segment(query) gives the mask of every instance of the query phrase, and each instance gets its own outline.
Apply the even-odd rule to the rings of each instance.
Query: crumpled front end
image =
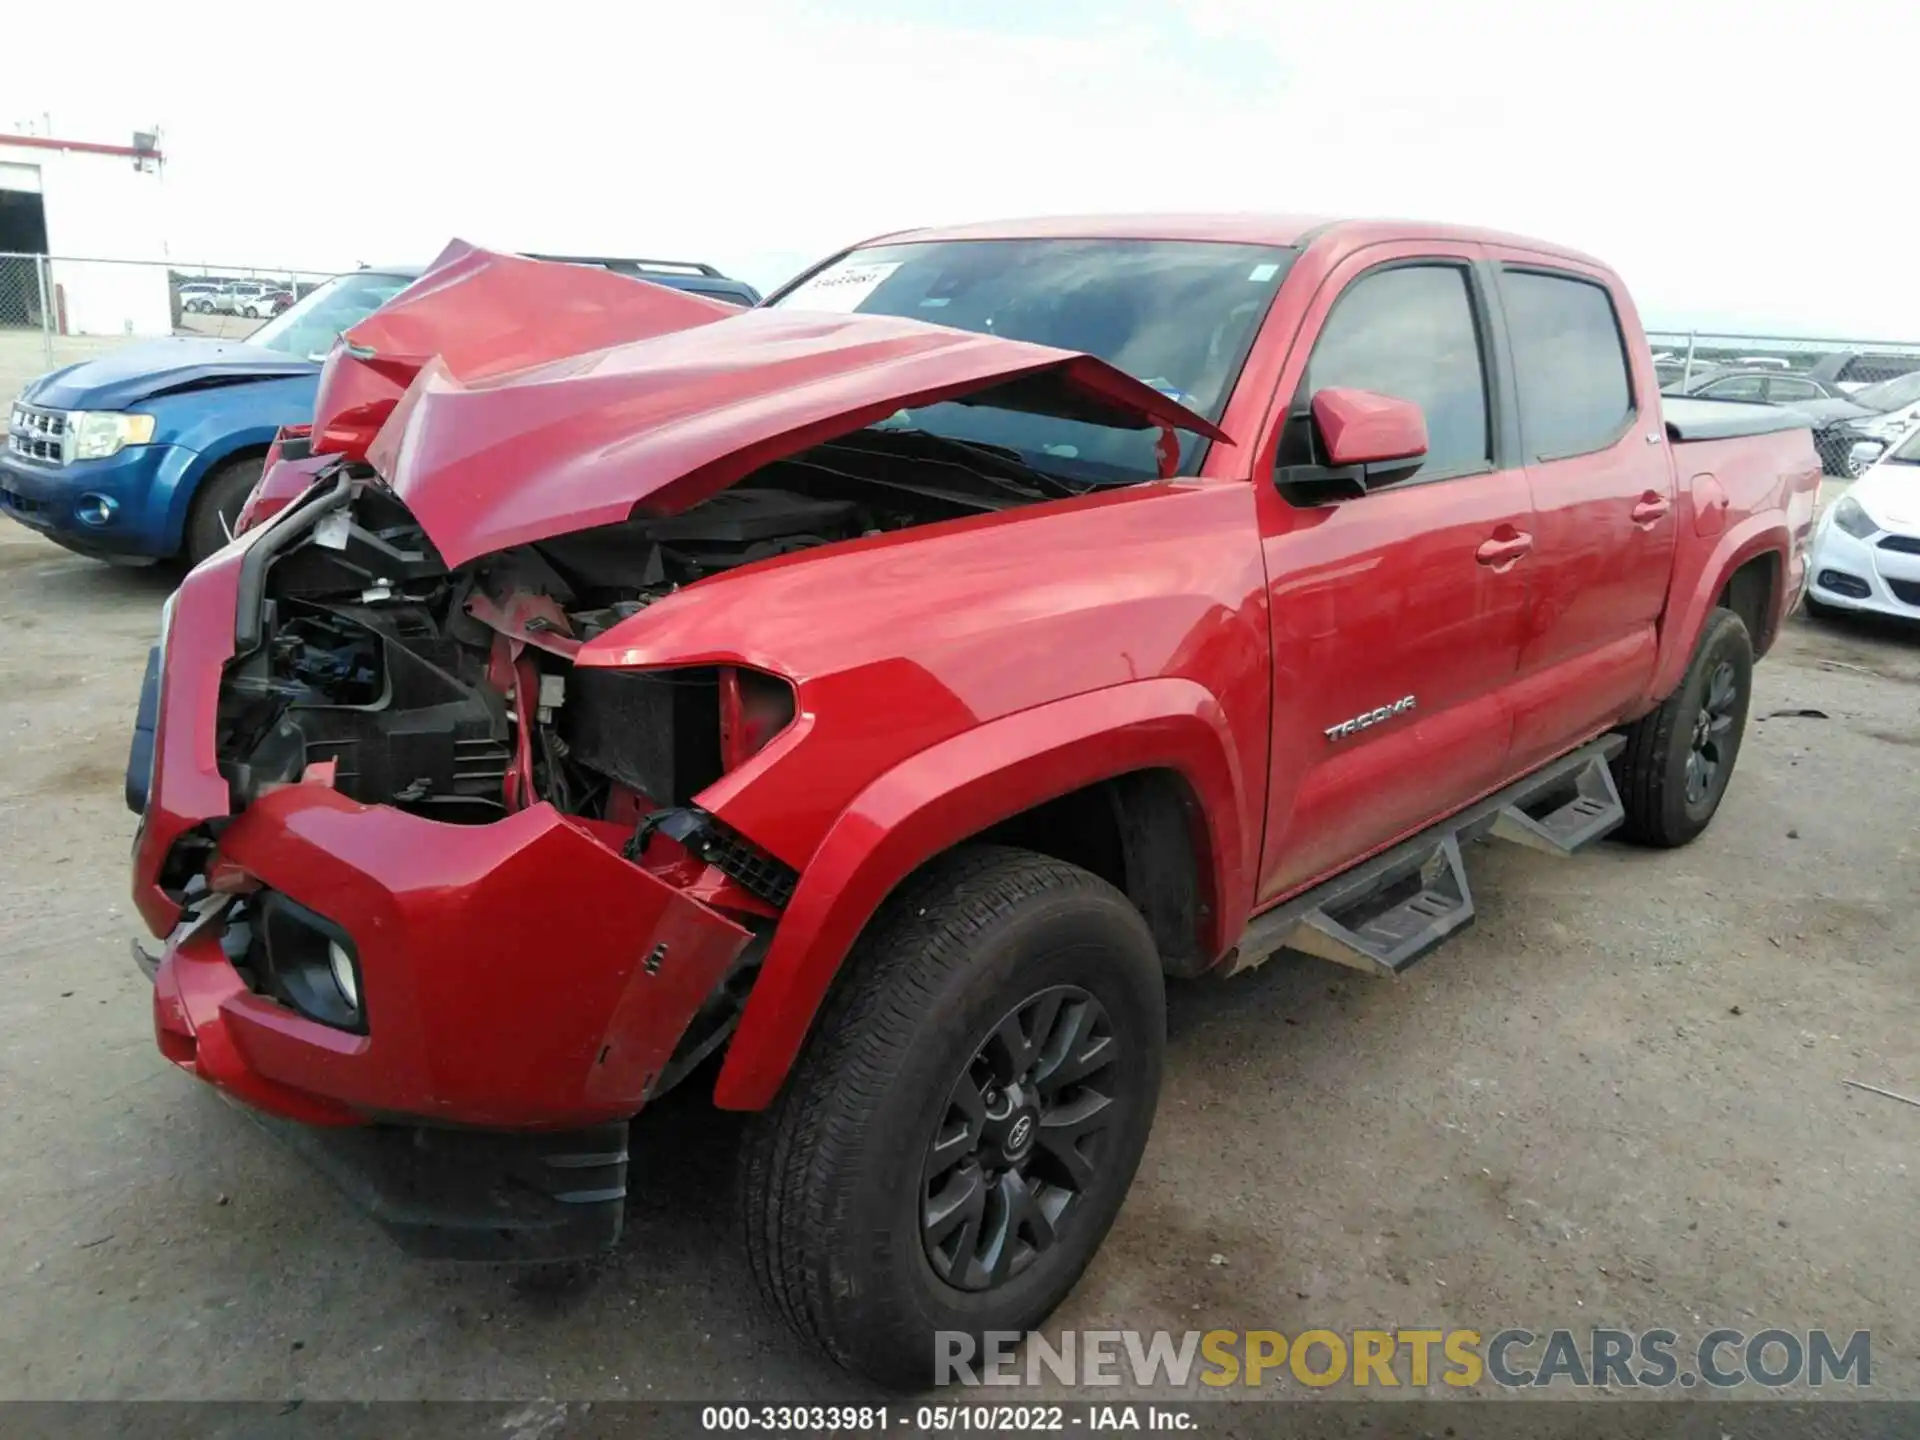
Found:
[[[135,850],[135,899],[151,930],[168,938],[153,997],[159,1045],[171,1060],[261,1110],[310,1124],[343,1125],[393,1118],[508,1129],[581,1125],[633,1115],[656,1089],[689,1025],[747,948],[749,929],[691,894],[709,869],[664,837],[644,858],[631,850],[634,825],[564,811],[507,778],[522,773],[521,727],[534,725],[510,646],[463,613],[460,639],[421,633],[448,616],[448,577],[430,574],[385,612],[340,571],[316,573],[332,557],[349,571],[368,545],[397,548],[358,529],[344,551],[300,545],[330,516],[347,519],[348,485],[319,490],[191,575],[168,610],[152,783]],[[420,572],[438,570],[428,550],[415,551]]]

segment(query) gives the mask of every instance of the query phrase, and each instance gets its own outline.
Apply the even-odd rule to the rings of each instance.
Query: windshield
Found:
[[[305,359],[324,360],[340,333],[357,323],[413,283],[409,276],[363,271],[341,276],[325,283],[251,334],[249,343]]]
[[[1295,254],[1291,249],[1233,243],[1096,239],[1044,239],[886,244],[857,250],[824,267],[769,303],[778,307],[905,317],[1098,356],[1211,420],[1219,419],[1255,334]],[[900,412],[874,428],[922,430],[943,437],[1010,449],[1031,467],[1087,483],[1130,483],[1159,475],[1155,431],[1123,429],[980,404],[945,402]],[[1181,468],[1190,472],[1205,441],[1190,433],[1182,436]]]
[[[1920,464],[1920,425],[1910,430],[1901,442],[1895,447],[1887,458],[1893,462],[1913,464]]]
[[[1855,392],[1851,397],[1856,402],[1871,409],[1882,412],[1892,411],[1920,401],[1920,369],[1913,372],[1867,386]]]

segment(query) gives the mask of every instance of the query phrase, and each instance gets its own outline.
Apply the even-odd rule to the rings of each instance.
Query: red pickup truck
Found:
[[[1542,242],[1441,226],[1234,216],[1059,220],[890,235],[835,256],[750,312],[586,271],[453,246],[423,281],[345,336],[324,371],[312,433],[269,482],[296,498],[191,573],[170,604],[155,665],[158,727],[133,871],[136,904],[165,951],[149,965],[162,1053],[268,1118],[420,1255],[551,1260],[610,1246],[619,1236],[632,1116],[691,1076],[725,1109],[756,1111],[739,1183],[750,1264],[778,1311],[836,1361],[892,1384],[928,1376],[937,1332],[1028,1329],[1064,1297],[1109,1229],[1143,1154],[1161,1080],[1165,978],[1231,974],[1288,947],[1393,976],[1473,918],[1463,840],[1505,839],[1564,855],[1607,835],[1673,847],[1709,824],[1737,759],[1754,665],[1801,594],[1819,465],[1791,411],[1661,398],[1633,304],[1604,265]]]

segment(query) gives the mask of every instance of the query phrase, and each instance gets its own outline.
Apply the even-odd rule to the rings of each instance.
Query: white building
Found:
[[[0,326],[40,326],[43,311],[51,314],[56,333],[72,335],[167,335],[173,328],[162,203],[162,157],[153,136],[137,135],[124,145],[0,133]],[[30,255],[53,256],[42,270]]]

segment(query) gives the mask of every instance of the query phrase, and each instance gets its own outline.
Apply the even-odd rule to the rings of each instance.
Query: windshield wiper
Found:
[[[935,458],[963,465],[969,472],[1005,491],[1030,499],[1071,498],[1087,493],[1087,487],[1074,484],[1056,474],[1036,466],[1010,448],[965,440],[914,427],[899,426],[871,427],[859,434],[906,438]]]

